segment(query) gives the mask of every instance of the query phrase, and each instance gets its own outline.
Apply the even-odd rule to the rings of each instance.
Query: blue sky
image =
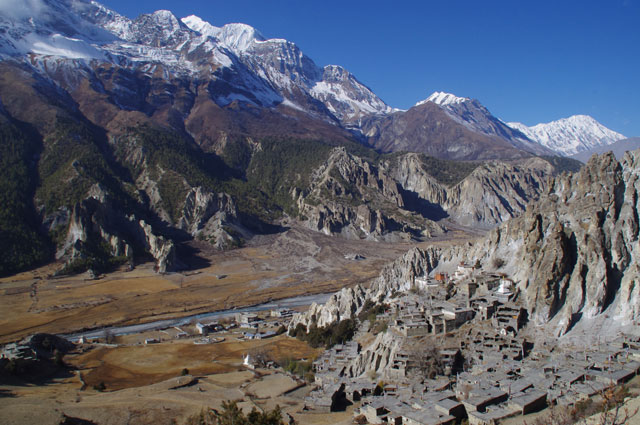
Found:
[[[267,38],[285,38],[294,42],[319,65],[338,64],[346,68],[391,106],[408,108],[434,91],[446,91],[461,96],[477,98],[495,115],[506,121],[517,121],[532,125],[578,114],[591,115],[606,126],[629,137],[640,136],[640,0],[526,1],[522,0],[496,1],[427,0],[417,1],[306,0],[236,1],[200,0],[103,0],[103,4],[129,17],[162,9],[170,10],[179,17],[195,14],[217,26],[232,22],[241,22],[254,26]]]

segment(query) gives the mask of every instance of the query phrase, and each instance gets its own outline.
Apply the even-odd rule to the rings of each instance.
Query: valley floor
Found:
[[[133,271],[119,270],[94,280],[85,275],[56,278],[50,277],[60,264],[54,264],[0,280],[0,343],[15,341],[39,332],[63,334],[115,325],[136,324],[261,303],[266,301],[305,295],[332,292],[358,283],[366,285],[379,274],[384,265],[395,259],[415,244],[353,241],[327,236],[298,226],[281,233],[254,237],[244,248],[220,253],[194,241],[189,247],[196,251],[195,267],[183,273],[155,274],[151,263],[138,265]],[[285,394],[300,383],[277,368],[255,373],[242,366],[242,355],[258,348],[268,351],[274,358],[313,358],[319,353],[302,342],[284,335],[260,341],[238,339],[238,332],[227,334],[223,343],[196,345],[193,338],[185,340],[170,338],[153,345],[144,345],[144,338],[164,339],[158,330],[141,334],[116,337],[116,346],[86,345],[65,356],[64,362],[71,367],[64,373],[33,382],[11,381],[0,383],[0,422],[7,424],[59,424],[65,415],[103,424],[184,423],[187,417],[209,407],[219,407],[223,400],[242,399],[244,404],[269,409],[278,404],[303,424],[351,423],[352,410],[329,415],[307,412],[301,417],[307,386]],[[457,228],[433,243],[446,244],[469,238]],[[106,392],[95,390],[103,382]],[[180,376],[186,368],[191,375]]]
[[[117,271],[93,280],[84,275],[56,278],[49,277],[61,264],[54,264],[32,271],[0,279],[0,310],[4,313],[0,319],[0,343],[14,341],[38,332],[61,334],[116,324],[134,324],[256,304],[266,301],[304,295],[333,292],[343,287],[358,284],[365,284],[378,275],[383,266],[396,258],[413,245],[406,243],[393,244],[363,241],[350,241],[295,227],[282,233],[255,237],[246,247],[226,252],[213,251],[205,244],[192,243],[190,248],[196,251],[196,268],[186,272],[159,275],[153,272],[153,263],[140,264],[132,271]],[[359,254],[364,259],[356,260],[346,258],[351,254]],[[452,236],[460,234],[452,231]]]
[[[318,352],[298,340],[284,336],[261,341],[240,341],[227,334],[227,341],[217,344],[195,345],[192,340],[170,341],[155,345],[122,345],[115,347],[85,345],[65,357],[65,362],[75,371],[67,376],[58,376],[48,381],[30,384],[10,383],[1,386],[0,407],[0,421],[4,424],[23,424],[32,423],[57,425],[63,421],[65,416],[101,424],[182,424],[191,416],[210,408],[219,408],[224,400],[243,400],[238,404],[243,408],[273,409],[278,403],[285,412],[293,414],[302,423],[319,424],[340,423],[342,416],[349,424],[352,414],[348,412],[327,416],[312,413],[304,414],[305,419],[300,418],[307,389],[294,377],[275,369],[250,370],[242,366],[242,355],[252,350],[263,350],[276,358],[290,357],[307,358],[315,356]],[[181,376],[185,367],[191,374]],[[105,391],[95,389],[103,383]]]

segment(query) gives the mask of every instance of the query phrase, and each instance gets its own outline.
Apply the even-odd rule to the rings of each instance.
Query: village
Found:
[[[359,317],[357,330],[352,339],[305,358],[292,359],[294,368],[299,362],[309,366],[301,374],[261,349],[254,349],[256,340],[293,339],[286,334],[293,316],[302,309],[277,308],[269,310],[231,313],[215,319],[194,319],[181,325],[116,336],[107,329],[98,337],[60,338],[78,353],[88,353],[95,349],[180,346],[188,345],[205,346],[236,344],[225,371],[244,370],[251,372],[241,393],[251,407],[261,398],[255,398],[254,389],[277,381],[282,388],[273,385],[257,392],[273,402],[281,396],[291,404],[287,414],[292,421],[324,415],[349,414],[353,423],[420,425],[444,425],[468,423],[472,425],[497,424],[507,419],[541,411],[552,406],[572,407],[634,378],[640,370],[640,338],[622,334],[603,345],[564,347],[529,331],[527,310],[520,301],[516,284],[505,274],[481,271],[476,265],[460,264],[452,274],[441,273],[417,277],[376,302],[369,300]],[[36,347],[42,347],[42,338],[30,337],[21,342],[4,345],[2,358],[36,359],[42,355]],[[200,393],[207,387],[197,386]]]
[[[354,423],[421,425],[450,425],[467,420],[470,425],[496,424],[504,419],[539,411],[550,406],[570,407],[630,380],[640,372],[640,338],[618,334],[614,341],[598,346],[562,349],[554,343],[529,334],[526,330],[528,311],[520,305],[513,281],[503,274],[481,272],[471,265],[461,263],[451,277],[441,272],[432,277],[417,278],[383,301],[386,309],[374,319],[387,324],[386,334],[368,346],[361,346],[358,338],[325,351],[314,363],[316,389],[305,399],[312,409],[326,412],[337,411],[354,404]],[[372,324],[367,321],[361,324],[359,336]]]
[[[289,309],[284,308],[260,312],[244,312],[232,314],[223,317],[219,320],[193,321],[184,325],[168,327],[127,335],[115,335],[108,329],[103,330],[100,336],[88,337],[82,335],[74,340],[68,337],[71,343],[75,343],[86,350],[94,346],[129,346],[158,344],[176,341],[191,342],[196,345],[213,344],[223,342],[228,338],[240,341],[258,340],[272,338],[285,332],[288,322],[296,311]],[[14,359],[18,358],[36,360],[38,355],[30,343],[34,336],[30,336],[22,341],[4,345],[0,354],[1,358]]]

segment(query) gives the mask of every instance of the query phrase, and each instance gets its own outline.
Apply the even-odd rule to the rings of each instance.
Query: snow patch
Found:
[[[0,14],[15,20],[31,19],[39,16],[46,10],[46,6],[42,0],[0,0]]]
[[[195,15],[191,15],[186,17],[181,19],[181,20],[188,28],[201,34],[204,36],[213,37],[217,37],[220,32],[220,28],[214,26],[208,22]]]
[[[49,37],[43,37],[33,33],[28,35],[23,39],[24,43],[23,48],[33,53],[37,54],[55,56],[73,59],[105,59],[105,53],[82,40],[71,38],[58,34],[54,34]]]
[[[426,103],[431,102],[441,106],[452,105],[459,104],[470,100],[469,98],[459,97],[449,93],[443,92],[435,92],[423,101],[417,102],[415,106],[418,106]]]
[[[306,110],[297,104],[285,98],[281,103],[283,105],[299,111],[306,112]]]

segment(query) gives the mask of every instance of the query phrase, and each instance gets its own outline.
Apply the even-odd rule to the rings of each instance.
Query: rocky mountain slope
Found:
[[[605,146],[625,138],[626,137],[605,127],[590,116],[584,115],[575,115],[568,118],[562,119],[548,123],[538,124],[529,128],[523,124],[514,122],[508,123],[509,126],[520,131],[530,139],[562,155],[569,156],[601,146]]]
[[[404,189],[415,194],[422,200],[430,204],[434,215],[444,214],[457,223],[475,227],[491,227],[521,214],[529,202],[536,199],[545,191],[550,177],[555,171],[554,166],[546,160],[539,158],[526,159],[510,163],[497,161],[484,162],[476,167],[461,181],[454,185],[449,186],[438,184],[432,176],[427,163],[417,154],[408,154],[389,161],[389,166],[395,179],[401,184]]]
[[[439,92],[435,92],[426,99],[417,103],[416,106],[428,103],[433,103],[439,106],[453,119],[468,128],[478,133],[502,139],[508,142],[513,146],[522,150],[540,155],[551,154],[549,150],[543,148],[534,140],[516,130],[513,129],[499,119],[492,115],[488,109],[477,100],[463,97],[459,97],[449,93]]]
[[[319,231],[345,237],[381,240],[423,239],[447,231],[438,221],[444,218],[487,227],[516,214],[545,187],[537,170],[529,177],[515,177],[530,170],[511,165],[480,167],[466,180],[477,164],[454,164],[426,157],[412,162],[412,172],[400,168],[402,154],[392,159],[364,146],[356,133],[363,123],[416,115],[415,137],[433,137],[431,153],[458,158],[531,157],[504,139],[468,128],[433,101],[404,112],[394,111],[351,74],[339,66],[318,67],[295,44],[281,39],[266,40],[258,31],[241,23],[215,27],[193,16],[180,20],[166,10],[129,19],[93,1],[49,0],[36,10],[0,15],[0,138],[3,156],[1,230],[2,249],[16,253],[3,259],[0,274],[11,273],[56,257],[66,261],[65,271],[105,270],[116,265],[154,258],[160,271],[181,267],[181,243],[197,237],[221,249],[237,246],[256,233],[272,231],[277,220],[286,214]],[[474,209],[463,205],[477,200],[471,191],[493,190],[492,204]],[[434,119],[432,133],[423,130],[425,119]],[[540,166],[541,173],[555,172],[557,167]]]
[[[595,154],[602,154],[611,151],[619,160],[623,157],[625,152],[640,149],[640,138],[636,137],[634,138],[622,139],[610,144],[595,147],[570,156],[573,159],[575,159],[585,163]]]
[[[345,289],[331,298],[324,307],[313,306],[309,314],[297,316],[290,326],[294,327],[299,323],[309,325],[313,313],[318,326],[349,317],[358,312],[366,299],[377,301],[396,291],[408,291],[416,277],[439,271],[453,272],[460,262],[480,262],[484,270],[494,270],[499,263],[499,269],[512,277],[529,312],[529,320],[548,327],[559,336],[568,332],[577,324],[599,317],[614,327],[634,323],[640,318],[640,291],[637,284],[640,268],[638,261],[638,230],[640,151],[628,152],[619,163],[611,153],[593,157],[580,172],[571,175],[563,174],[551,180],[539,202],[530,206],[523,215],[507,221],[490,232],[486,238],[474,244],[449,248],[413,249],[386,269],[369,289],[353,288]]]
[[[446,159],[472,160],[476,159],[519,158],[527,157],[533,154],[544,155],[553,155],[551,151],[540,145],[531,141],[519,131],[512,129],[490,114],[488,110],[477,101],[441,93],[435,94],[406,111],[399,111],[388,115],[367,117],[360,121],[360,129],[370,146],[384,152],[408,151],[419,152]]]
[[[420,238],[431,236],[432,232],[443,232],[441,228],[431,221],[425,219],[421,216],[406,209],[402,193],[402,187],[382,168],[349,153],[343,148],[334,148],[324,163],[312,173],[310,186],[304,191],[298,191],[292,195],[297,197],[298,207],[308,226],[316,230],[329,234],[341,234],[349,238],[386,240],[411,237]]]
[[[419,113],[412,112],[403,120],[411,124],[398,133],[399,123],[390,132],[388,122],[376,123],[382,117],[393,121],[406,112],[392,109],[344,68],[334,65],[319,67],[292,42],[280,39],[266,39],[256,29],[244,24],[232,24],[216,27],[195,16],[178,19],[170,11],[162,10],[130,19],[95,2],[63,0],[54,0],[28,14],[0,17],[0,26],[4,31],[0,39],[0,53],[4,58],[30,64],[37,72],[60,83],[65,89],[82,90],[82,97],[77,102],[86,107],[100,101],[100,112],[94,112],[90,118],[112,129],[121,128],[122,110],[142,112],[158,124],[189,133],[202,145],[225,143],[230,138],[259,137],[278,134],[286,127],[287,133],[310,137],[315,134],[332,139],[353,138],[352,132],[373,146],[384,151],[411,150],[443,158],[470,159],[522,157],[549,152],[499,121],[475,100],[440,104],[437,92],[425,102],[439,106],[444,115],[418,106]],[[266,129],[261,126],[267,120],[271,123]]]

